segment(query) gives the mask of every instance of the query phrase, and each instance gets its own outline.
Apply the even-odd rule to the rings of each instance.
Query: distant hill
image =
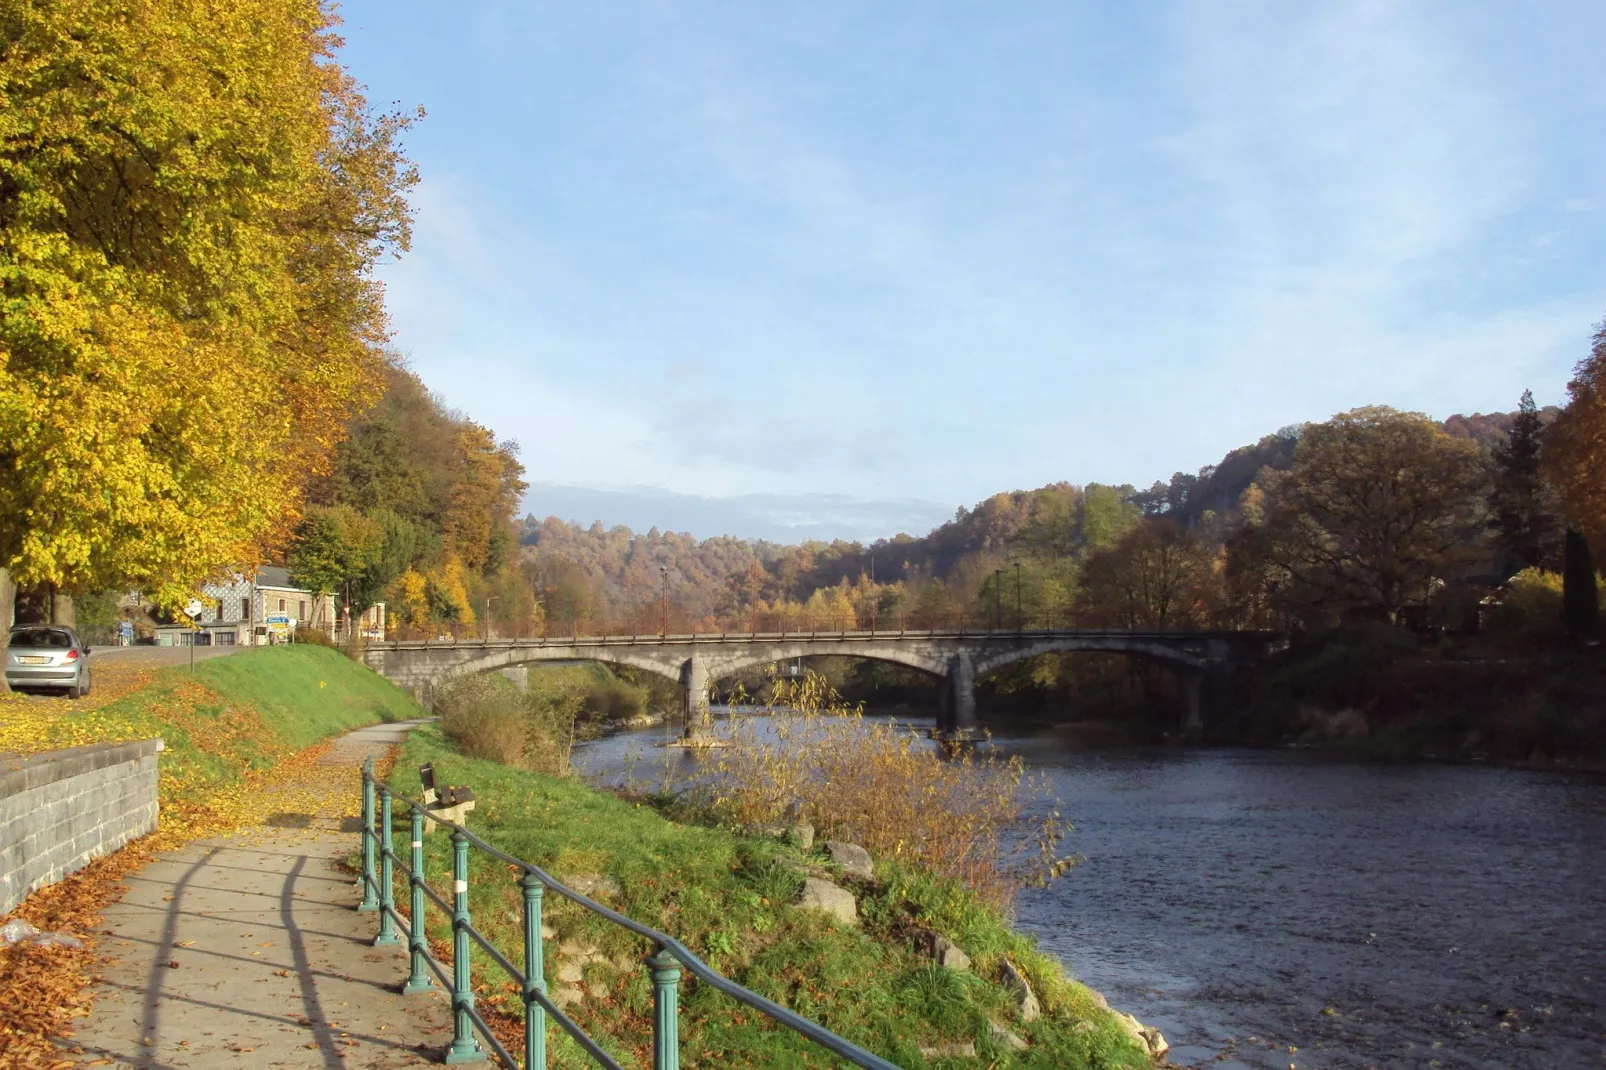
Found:
[[[1179,472],[1147,489],[1061,483],[993,495],[922,536],[902,534],[870,543],[809,541],[794,546],[724,536],[700,541],[687,534],[578,525],[555,518],[526,517],[521,527],[522,554],[541,577],[549,619],[623,617],[661,597],[666,566],[671,600],[692,619],[711,618],[762,599],[806,600],[814,590],[871,577],[879,582],[946,580],[959,591],[972,590],[994,569],[1020,556],[1074,561],[1109,540],[1137,515],[1167,515],[1185,527],[1218,537],[1240,524],[1239,502],[1263,471],[1288,469],[1303,428],[1291,426],[1226,454],[1221,461],[1191,474]],[[1454,415],[1442,423],[1448,433],[1475,441],[1486,450],[1506,437],[1516,413]],[[1559,411],[1554,405],[1541,411],[1547,422]]]

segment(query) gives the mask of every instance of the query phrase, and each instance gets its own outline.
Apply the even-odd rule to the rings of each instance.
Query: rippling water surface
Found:
[[[1039,806],[1058,804],[1076,826],[1067,845],[1087,860],[1057,884],[1021,896],[1018,921],[1081,978],[1166,1035],[1178,1064],[1223,1067],[1371,1067],[1520,1068],[1606,1067],[1606,776],[1456,766],[1367,764],[1283,751],[1161,750],[1078,752],[1067,734],[998,736],[994,745],[1046,774],[1050,786]],[[656,746],[672,729],[623,733],[582,746],[576,757],[593,777],[616,779],[630,769],[644,783],[686,774],[696,758]]]

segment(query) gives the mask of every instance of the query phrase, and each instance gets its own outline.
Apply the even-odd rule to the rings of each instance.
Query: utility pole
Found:
[[[494,597],[487,596],[484,601],[485,602],[484,621],[484,637],[487,644],[490,640],[491,620],[491,613],[490,609],[491,603],[497,599]]]
[[[994,577],[995,609],[994,630],[998,630],[1001,626],[1001,582],[1002,568],[995,569]]]
[[[662,581],[661,606],[661,636],[667,637],[668,612],[667,597],[668,569],[667,565],[659,565]]]

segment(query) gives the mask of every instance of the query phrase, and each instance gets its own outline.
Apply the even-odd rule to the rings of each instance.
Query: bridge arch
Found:
[[[636,648],[625,646],[600,646],[578,649],[559,649],[550,653],[538,647],[518,647],[496,650],[444,667],[430,677],[429,682],[432,687],[453,676],[473,674],[507,668],[557,662],[591,661],[628,667],[650,672],[677,683],[681,680],[681,661],[652,656]]]
[[[1018,661],[1045,654],[1076,652],[1103,653],[1118,653],[1164,664],[1180,669],[1203,670],[1209,663],[1207,658],[1164,642],[1119,636],[1077,636],[1073,637],[1048,637],[1023,645],[990,653],[976,659],[975,674],[981,677]]]
[[[715,655],[705,659],[710,680],[721,679],[754,667],[801,658],[834,656],[896,664],[938,677],[944,677],[949,671],[949,658],[892,644],[874,645],[857,642],[835,644],[808,639],[791,644],[777,643],[758,650]]]

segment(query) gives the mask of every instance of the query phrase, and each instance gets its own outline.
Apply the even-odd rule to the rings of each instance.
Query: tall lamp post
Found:
[[[995,601],[995,611],[994,630],[998,630],[1001,626],[1001,581],[1002,569],[995,569],[994,577]]]
[[[661,574],[662,582],[661,605],[661,636],[667,637],[668,612],[667,599],[668,565],[661,565],[659,569]]]
[[[1022,591],[1021,582],[1021,562],[1018,560],[1014,562],[1016,586],[1017,618],[1017,631],[1023,631]]]

